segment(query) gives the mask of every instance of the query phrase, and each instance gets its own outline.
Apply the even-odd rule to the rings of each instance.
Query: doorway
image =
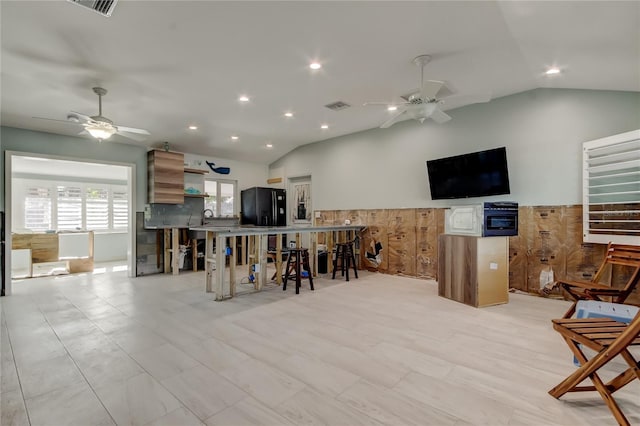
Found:
[[[85,272],[93,271],[94,263],[111,262],[126,264],[129,277],[135,276],[135,164],[104,162],[66,157],[6,151],[6,195],[6,240],[7,250],[5,276],[6,288],[5,294],[11,294],[13,276],[35,276],[39,274]],[[32,244],[37,244],[38,250],[32,250]]]

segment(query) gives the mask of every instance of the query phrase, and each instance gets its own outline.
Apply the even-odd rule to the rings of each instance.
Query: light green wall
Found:
[[[143,211],[146,200],[147,171],[146,156],[147,149],[144,147],[105,141],[101,143],[90,139],[52,134],[8,127],[0,127],[0,147],[2,154],[2,159],[0,166],[0,174],[2,178],[0,197],[0,210],[4,210],[4,177],[5,151],[15,151],[60,156],[85,160],[92,160],[132,164],[136,165],[136,211]]]
[[[435,207],[482,202],[484,198],[438,201],[431,200],[425,165],[427,160],[504,146],[507,150],[511,194],[492,198],[490,200],[512,200],[524,205],[556,205],[581,203],[582,142],[588,141],[640,128],[640,93],[559,89],[537,89],[496,99],[488,103],[472,105],[447,112],[453,119],[443,125],[427,120],[422,124],[412,120],[399,123],[387,129],[374,129],[300,147],[270,165],[270,177],[312,176],[312,202],[315,210]]]

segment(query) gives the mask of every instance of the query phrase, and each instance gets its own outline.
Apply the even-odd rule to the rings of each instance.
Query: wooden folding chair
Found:
[[[624,303],[625,301],[634,290],[640,281],[640,246],[626,245],[609,243],[607,249],[606,255],[598,270],[591,281],[575,281],[559,279],[554,283],[554,287],[558,286],[568,294],[575,301],[565,314],[563,318],[569,318],[575,313],[577,300],[603,300],[602,297],[611,297],[613,303]],[[612,271],[613,265],[618,265],[630,268],[630,273],[629,278],[623,287],[614,289],[611,285]],[[608,281],[610,284],[603,284],[603,281]]]
[[[620,425],[631,425],[614,399],[612,394],[635,379],[640,380],[640,363],[634,359],[628,348],[633,345],[640,345],[640,312],[628,325],[608,318],[558,319],[552,320],[554,329],[560,333],[581,365],[576,371],[555,387],[548,392],[554,397],[559,398],[568,392],[591,391],[598,391]],[[598,375],[598,370],[619,354],[630,367],[605,384]],[[598,353],[588,361],[580,345],[587,347]],[[591,379],[593,386],[579,386],[587,378]]]

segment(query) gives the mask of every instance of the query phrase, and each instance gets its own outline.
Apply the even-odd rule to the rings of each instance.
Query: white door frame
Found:
[[[127,247],[127,254],[128,276],[135,277],[136,257],[135,233],[136,219],[135,221],[136,207],[135,203],[136,197],[136,165],[133,163],[122,163],[55,155],[14,151],[5,151],[5,278],[5,295],[12,295],[11,264],[12,230],[12,193],[13,189],[12,174],[13,157],[31,157],[79,162],[111,165],[125,167],[127,168],[127,183],[129,202],[129,217]]]

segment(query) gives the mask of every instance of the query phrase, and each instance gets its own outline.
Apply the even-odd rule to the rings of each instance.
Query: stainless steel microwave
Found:
[[[514,236],[518,235],[518,203],[512,202],[485,202],[483,208],[483,236]]]

